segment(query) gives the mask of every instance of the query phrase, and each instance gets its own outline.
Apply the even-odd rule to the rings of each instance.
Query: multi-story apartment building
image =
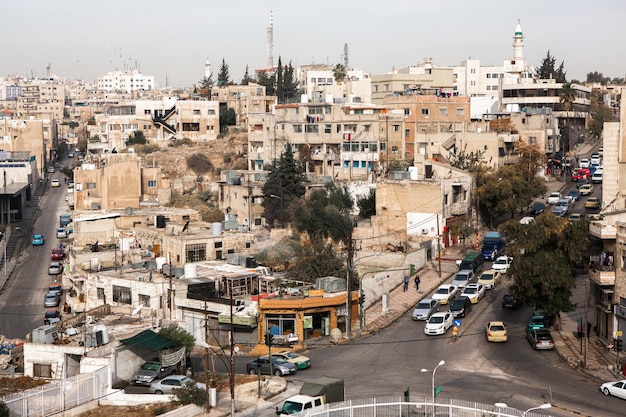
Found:
[[[247,126],[249,113],[273,113],[273,109],[277,101],[277,96],[266,96],[266,87],[253,83],[246,85],[230,85],[223,87],[213,88],[211,92],[211,100],[223,103],[229,109],[233,109],[236,116],[236,125],[244,127]]]
[[[57,124],[54,120],[46,119],[22,119],[0,118],[0,151],[11,152],[26,152],[34,158],[36,162],[36,171],[32,174],[37,178],[43,178],[46,167],[50,165],[56,156],[55,151],[53,138],[57,138]]]
[[[381,104],[385,103],[388,97],[393,96],[414,93],[421,94],[422,90],[429,94],[433,94],[438,91],[452,94],[454,87],[454,80],[452,68],[440,67],[434,67],[430,64],[420,67],[412,67],[406,72],[396,72],[388,74],[372,75],[371,79],[372,99],[372,103]]]
[[[130,92],[144,90],[151,90],[155,88],[154,76],[148,76],[143,74],[136,70],[132,69],[133,70],[116,71],[112,71],[104,75],[98,77],[97,82],[97,89],[105,91],[118,91],[130,93]]]
[[[263,199],[263,194],[262,189],[266,179],[266,173],[261,171],[222,171],[219,184],[218,201],[218,206],[223,212],[228,214],[232,217],[246,230],[252,231],[262,229],[266,224],[264,215],[264,210],[261,204]]]
[[[249,157],[249,169],[255,171],[264,170],[266,165],[279,158],[285,146],[292,145],[296,158],[300,159],[305,173],[351,180],[367,180],[373,173],[385,171],[390,159],[399,159],[402,155],[397,155],[404,147],[404,115],[390,112],[383,106],[352,103],[343,105],[327,103],[300,103],[277,105],[275,115],[259,114],[250,119],[248,130]]]
[[[299,68],[298,79],[300,83],[300,87],[306,97],[306,101],[317,103],[339,103],[348,102],[371,103],[371,84],[370,75],[361,70],[347,69],[345,78],[342,80],[335,80],[334,66],[321,64],[315,64],[313,65],[305,65]]]

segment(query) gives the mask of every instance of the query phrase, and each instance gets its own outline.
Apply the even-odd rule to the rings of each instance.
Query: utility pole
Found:
[[[440,278],[442,277],[441,256],[441,241],[440,230],[439,219],[439,215],[437,212],[436,216],[437,226],[437,237],[438,265],[438,274]]]
[[[232,280],[229,289],[230,311],[230,324],[229,328],[230,332],[229,339],[230,337],[230,382],[231,404],[231,416],[235,416],[235,385],[234,346],[234,338],[233,315],[233,291]]]
[[[347,281],[346,296],[346,337],[349,338],[351,333],[351,294],[352,272],[352,266],[354,251],[354,244],[351,232],[348,237],[347,244],[347,266],[346,277]]]
[[[209,356],[208,333],[208,320],[207,305],[207,301],[205,298],[204,303],[205,329],[205,345],[206,343],[205,352],[205,370],[206,392],[206,403],[205,408],[208,413],[211,407],[210,404],[210,392],[209,388],[211,387],[209,376]]]
[[[589,341],[588,326],[587,327],[588,320],[588,309],[589,287],[589,281],[586,277],[585,282],[585,307],[583,329],[585,342],[584,347],[583,368],[587,369],[588,339]]]

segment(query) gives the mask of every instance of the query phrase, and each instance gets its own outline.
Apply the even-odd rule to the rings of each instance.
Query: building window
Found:
[[[324,133],[329,134],[333,133],[332,132],[332,125],[330,124],[325,124],[324,129]]]
[[[262,219],[260,218],[256,218],[255,217],[254,222],[256,226],[261,226],[262,224]]]
[[[319,133],[319,126],[316,124],[308,124],[306,125],[305,126],[305,132],[308,133],[315,133],[315,134]]]
[[[389,84],[385,84],[384,87],[385,87],[385,91],[389,91],[390,90],[390,86]]]
[[[214,109],[208,109],[208,115],[214,116],[216,114]]]
[[[152,180],[148,181],[148,187],[156,187],[156,182],[155,180]]]
[[[471,86],[475,86],[476,84],[476,82],[475,81],[471,81],[470,84]]]
[[[429,116],[429,109],[427,108],[422,108],[421,111],[422,116]]]
[[[33,377],[48,378],[52,378],[52,365],[50,364],[40,364],[34,363],[33,366]]]
[[[105,297],[105,292],[104,288],[97,288],[97,298],[101,300],[103,300]]]
[[[457,108],[456,112],[457,116],[464,116],[464,108]]]
[[[197,116],[201,115],[201,111],[198,109],[194,109],[193,112],[194,117],[195,115],[199,115]]]
[[[395,132],[399,132],[400,130],[400,125],[395,125],[395,123],[392,127],[393,131]]]
[[[132,296],[131,289],[126,287],[117,286],[113,285],[113,301],[122,304],[131,304]]]
[[[186,263],[193,262],[206,261],[206,244],[202,243],[197,244],[189,244],[185,246],[186,256]]]
[[[223,246],[223,242],[221,241],[216,241],[214,244],[214,248],[222,248]]]
[[[491,74],[489,73],[487,73],[486,76],[486,78],[491,78]]]
[[[408,108],[404,108],[404,115],[410,115],[410,109]]]
[[[193,123],[185,122],[187,123],[182,123],[182,130],[185,131],[196,131],[196,132],[200,131],[199,123]]]
[[[487,91],[490,91],[491,90],[491,86],[489,85],[487,85],[486,88]]]
[[[145,307],[150,307],[150,296],[148,295],[139,294],[139,304]]]
[[[215,254],[216,259],[221,260],[222,258],[222,254],[224,253],[220,250],[215,252],[216,256]]]
[[[470,71],[471,74],[475,74],[476,73],[476,69],[475,68],[471,68]]]
[[[410,136],[410,131],[409,129],[405,129],[405,138],[411,137]]]
[[[497,85],[493,85],[492,87],[492,91],[496,91],[498,90],[498,86]]]
[[[439,111],[440,116],[447,116],[448,114],[448,109],[444,107],[442,108],[440,108]]]
[[[534,136],[530,136],[529,139],[529,144],[537,144],[537,138]]]
[[[302,126],[298,124],[291,125],[293,126],[293,129],[294,133],[302,133]]]
[[[86,183],[86,189],[96,189],[96,183]]]

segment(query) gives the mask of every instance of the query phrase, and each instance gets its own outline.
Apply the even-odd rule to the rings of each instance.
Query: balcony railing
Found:
[[[589,270],[589,275],[591,280],[600,285],[615,285],[615,270],[613,266],[605,266],[599,265]]]

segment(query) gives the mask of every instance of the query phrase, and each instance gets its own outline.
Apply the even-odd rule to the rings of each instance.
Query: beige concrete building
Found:
[[[262,229],[267,224],[263,216],[264,210],[261,204],[263,200],[263,196],[262,189],[268,173],[260,171],[222,171],[221,176],[221,181],[219,182],[218,205],[221,210],[236,221],[239,226],[246,230],[252,231]]]
[[[248,121],[248,116],[250,113],[257,114],[263,114],[272,113],[277,102],[277,96],[266,96],[266,87],[253,83],[246,85],[230,85],[223,87],[214,87],[211,92],[211,100],[220,102],[225,104],[228,109],[233,109],[236,116],[236,125],[246,128]]]
[[[36,160],[36,180],[43,178],[46,167],[50,165],[56,156],[53,139],[56,135],[57,124],[54,120],[48,119],[20,119],[0,118],[0,150],[7,152],[27,152]]]

